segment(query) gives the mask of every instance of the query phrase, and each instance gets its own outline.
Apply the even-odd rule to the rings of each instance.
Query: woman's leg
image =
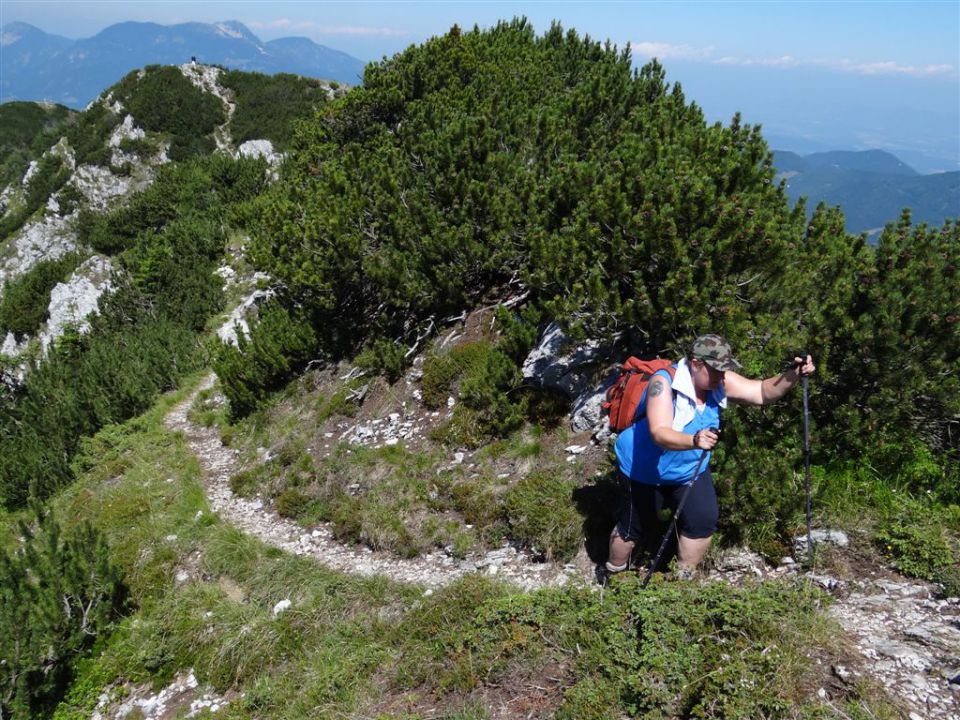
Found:
[[[620,512],[618,522],[611,532],[608,559],[606,565],[608,572],[619,572],[627,569],[634,549],[639,530],[634,484],[630,479],[620,474],[621,495]]]
[[[712,536],[716,531],[718,516],[718,506],[712,476],[708,470],[699,476],[692,488],[678,522],[679,531],[678,550],[678,564],[682,569],[695,570],[708,550]]]

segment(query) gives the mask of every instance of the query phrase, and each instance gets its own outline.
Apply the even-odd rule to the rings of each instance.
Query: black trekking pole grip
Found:
[[[641,589],[646,588],[652,576],[659,564],[670,537],[671,533],[675,527],[680,513],[681,513],[692,488],[699,476],[701,467],[709,451],[704,448],[701,453],[695,470],[684,494],[674,513],[670,524],[662,539],[660,546],[653,560],[641,585]],[[708,428],[715,433],[719,433],[719,428]]]

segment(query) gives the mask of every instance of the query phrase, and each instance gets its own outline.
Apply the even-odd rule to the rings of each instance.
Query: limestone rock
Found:
[[[241,333],[245,339],[250,337],[250,327],[249,322],[256,319],[257,313],[257,307],[275,295],[274,291],[270,289],[257,289],[245,298],[234,310],[230,312],[226,320],[217,331],[217,335],[224,344],[238,345],[238,338]]]
[[[66,282],[57,284],[52,290],[48,309],[49,317],[46,327],[39,335],[43,352],[47,351],[54,340],[62,335],[67,326],[75,326],[81,334],[89,329],[89,316],[98,311],[99,298],[112,287],[111,278],[113,268],[109,259],[101,256],[93,256],[80,265]]]
[[[87,201],[91,208],[99,212],[106,212],[114,199],[130,194],[145,183],[136,181],[133,177],[123,177],[115,175],[107,168],[96,165],[82,165],[76,169],[71,182]]]
[[[134,125],[134,119],[131,115],[127,114],[121,124],[116,127],[108,141],[109,148],[118,148],[123,140],[142,140],[145,136],[145,132]]]
[[[609,375],[599,387],[594,386],[595,366],[609,355],[609,348],[594,339],[575,345],[557,323],[551,323],[544,331],[537,346],[529,353],[523,364],[522,373],[524,378],[541,387],[562,392],[574,400],[572,411],[571,426],[574,431],[579,432],[597,428],[600,424],[602,402],[607,388],[616,375]]]
[[[813,529],[811,532],[811,539],[815,547],[818,545],[831,545],[837,547],[847,547],[849,544],[849,540],[846,534],[842,531],[834,529],[824,528],[826,529]],[[792,540],[794,549],[798,555],[806,556],[807,546],[807,535],[805,533],[795,536]]]
[[[29,223],[18,231],[0,255],[0,290],[6,281],[25,273],[40,261],[57,259],[75,250],[77,246],[77,238],[74,228],[75,215],[63,217],[51,215]]]
[[[275,151],[270,140],[262,139],[248,140],[240,145],[236,154],[236,158],[262,158],[266,160],[271,167],[276,167],[282,162],[284,155]]]

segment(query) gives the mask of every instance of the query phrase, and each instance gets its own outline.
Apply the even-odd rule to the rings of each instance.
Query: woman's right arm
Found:
[[[692,435],[673,430],[672,426],[674,417],[673,393],[666,379],[659,375],[652,377],[647,390],[647,415],[649,428],[652,438],[657,445],[667,450],[711,449],[717,441],[716,435],[709,431],[703,431],[696,435]]]

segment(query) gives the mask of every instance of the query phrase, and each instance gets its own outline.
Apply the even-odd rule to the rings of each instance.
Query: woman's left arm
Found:
[[[762,380],[748,379],[732,371],[727,371],[724,376],[724,386],[728,399],[740,404],[751,405],[766,405],[776,402],[784,397],[791,388],[799,381],[800,377],[811,375],[816,369],[811,356],[807,354],[806,358],[795,357],[793,365],[781,374]]]

